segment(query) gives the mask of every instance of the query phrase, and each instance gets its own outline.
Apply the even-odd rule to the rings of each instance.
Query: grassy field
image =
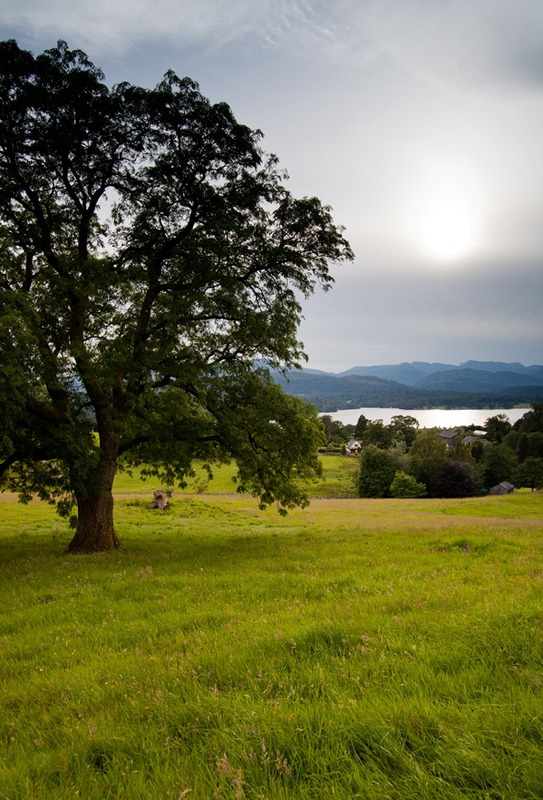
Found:
[[[323,470],[322,479],[309,486],[309,494],[314,497],[356,497],[354,478],[359,464],[358,459],[331,455],[322,456]],[[235,478],[237,471],[234,465],[222,465],[213,468],[213,479],[209,480],[208,474],[201,465],[196,464],[195,469],[196,477],[187,479],[187,486],[184,490],[175,489],[175,494],[226,494],[235,492],[236,488]],[[139,471],[135,469],[134,473],[119,472],[116,478],[115,490],[118,495],[127,495],[140,494],[151,495],[153,489],[164,488],[153,478],[142,481]]]
[[[274,509],[258,512],[255,501],[231,492],[231,470],[222,470],[210,487],[192,486],[199,494],[175,493],[169,512],[147,511],[152,483],[143,487],[136,476],[119,476],[116,519],[123,550],[106,555],[62,556],[71,534],[50,507],[36,502],[22,508],[9,496],[0,496],[0,702],[0,799],[80,798],[226,800],[230,798],[314,798],[542,800],[543,792],[543,495],[539,493],[465,500],[349,500],[349,465],[342,459],[325,463],[329,480],[313,488],[317,498],[308,509],[280,517]]]

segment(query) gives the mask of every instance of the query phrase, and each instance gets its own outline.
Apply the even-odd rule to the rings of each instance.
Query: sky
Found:
[[[112,84],[122,81],[153,87],[168,69],[197,81],[205,97],[230,104],[238,121],[264,132],[263,149],[276,154],[290,176],[288,187],[295,196],[316,196],[332,208],[335,221],[343,226],[356,256],[354,263],[334,267],[335,288],[304,301],[300,333],[311,368],[337,372],[355,366],[427,361],[457,364],[470,359],[543,364],[543,2],[539,0],[92,0],[1,0],[0,35],[38,54],[63,38],[71,48],[84,50]]]

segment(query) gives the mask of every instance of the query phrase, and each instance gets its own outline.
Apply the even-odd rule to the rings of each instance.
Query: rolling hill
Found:
[[[285,390],[314,404],[319,411],[335,411],[340,408],[375,407],[419,408],[436,407],[471,407],[488,408],[509,407],[543,400],[543,366],[535,365],[527,367],[518,363],[469,361],[456,366],[439,363],[419,362],[372,366],[358,366],[337,374],[313,370],[291,370],[286,378],[275,372],[272,376]]]

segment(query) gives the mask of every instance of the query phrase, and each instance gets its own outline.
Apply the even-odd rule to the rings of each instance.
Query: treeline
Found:
[[[519,488],[526,487],[533,490],[543,487],[543,402],[533,404],[531,410],[513,425],[504,413],[489,417],[483,429],[470,426],[446,432],[435,429],[419,429],[419,422],[411,416],[398,415],[392,418],[390,425],[385,425],[381,420],[369,421],[362,415],[355,426],[343,424],[327,415],[321,417],[327,441],[327,450],[347,451],[347,447],[354,439],[361,444],[359,472],[356,477],[359,497],[466,497],[488,492],[493,487],[505,481]]]

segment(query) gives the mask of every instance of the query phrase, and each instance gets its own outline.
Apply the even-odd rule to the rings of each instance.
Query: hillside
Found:
[[[334,411],[340,408],[375,407],[419,408],[436,407],[459,407],[488,408],[509,407],[543,400],[543,367],[537,364],[529,367],[517,363],[468,361],[457,366],[439,363],[417,362],[392,365],[358,366],[337,374],[311,370],[290,371],[286,379],[277,373],[272,376],[285,390],[314,404],[319,411]]]
[[[409,386],[416,386],[418,382],[424,379],[425,377],[444,370],[455,369],[452,365],[438,363],[416,362],[411,363],[404,363],[392,365],[360,366],[353,367],[345,371],[338,373],[338,377],[346,377],[351,375],[368,376],[374,376],[394,381]]]
[[[501,391],[507,389],[543,385],[543,381],[539,381],[534,375],[508,371],[491,372],[483,369],[459,368],[437,372],[426,376],[416,385],[422,389],[435,389],[449,391],[469,391],[473,392],[488,391]]]

